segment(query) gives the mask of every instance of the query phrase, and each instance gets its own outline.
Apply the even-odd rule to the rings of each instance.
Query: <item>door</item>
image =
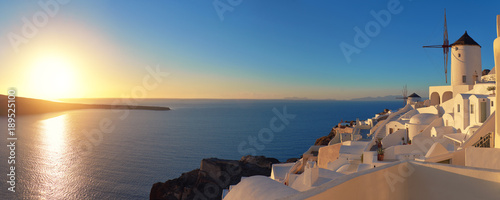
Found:
[[[482,123],[486,120],[487,116],[486,109],[486,102],[481,102],[480,105],[480,111],[481,109],[480,118],[480,122]]]

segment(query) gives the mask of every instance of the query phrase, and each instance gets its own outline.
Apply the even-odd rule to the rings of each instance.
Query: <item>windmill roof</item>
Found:
[[[467,31],[465,31],[465,32],[458,40],[454,42],[451,46],[458,45],[476,45],[481,47],[478,43],[471,38],[467,33]]]
[[[413,97],[420,98],[420,96],[418,94],[414,93],[413,93],[407,97]]]

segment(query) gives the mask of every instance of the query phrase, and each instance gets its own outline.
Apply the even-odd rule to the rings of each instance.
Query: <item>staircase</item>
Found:
[[[411,105],[407,104],[407,105],[398,111],[389,115],[389,117],[385,120],[381,122],[378,123],[374,132],[372,132],[372,136],[373,134],[371,145],[368,145],[365,151],[369,151],[375,143],[375,140],[380,137],[381,138],[385,137],[385,132],[387,123],[398,119],[403,115],[412,109],[413,109]]]
[[[492,147],[491,142],[492,140],[492,133],[494,133],[495,129],[495,112],[493,112],[478,130],[471,137],[466,140],[460,148],[461,149],[465,149],[465,148],[470,146],[485,147]],[[487,143],[488,140],[490,143]]]

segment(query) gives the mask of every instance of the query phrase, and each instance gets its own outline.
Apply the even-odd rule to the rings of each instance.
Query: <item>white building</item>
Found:
[[[451,85],[447,86],[435,86],[429,87],[429,96],[431,101],[431,105],[438,105],[452,98],[457,94],[470,91],[479,79],[477,78],[482,74],[481,55],[481,46],[470,37],[466,31],[463,36],[451,45]]]
[[[489,74],[482,75],[481,56],[481,46],[466,33],[451,45],[451,85],[429,87],[430,101],[420,103],[420,97],[415,94],[410,95],[407,106],[384,116],[385,120],[370,119],[356,124],[370,124],[369,138],[351,137],[353,141],[336,140],[327,146],[312,147],[318,155],[310,156],[293,164],[277,164],[271,178],[264,180],[260,177],[247,179],[232,189],[226,199],[402,199],[500,199],[500,116],[494,112],[500,108],[494,86],[499,87],[495,66]],[[494,42],[495,65],[500,67],[500,14],[497,18],[497,38]],[[383,160],[378,160],[376,141],[380,140],[385,151]],[[273,180],[281,184],[275,184],[268,180]],[[256,191],[263,192],[255,196]]]

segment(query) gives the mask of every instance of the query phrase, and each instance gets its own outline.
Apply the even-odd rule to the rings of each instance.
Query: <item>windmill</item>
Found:
[[[405,106],[407,103],[408,96],[407,92],[408,94],[407,89],[407,85],[405,85],[402,90],[402,97],[398,97],[395,99],[403,99],[404,103]]]
[[[444,68],[446,84],[447,82],[447,68],[449,52],[449,48],[451,47],[449,43],[448,36],[447,26],[446,15],[446,10],[445,8],[444,15],[444,30],[443,39],[444,37],[443,44],[441,45],[437,45],[423,46],[423,48],[441,48],[443,49],[444,61]]]

